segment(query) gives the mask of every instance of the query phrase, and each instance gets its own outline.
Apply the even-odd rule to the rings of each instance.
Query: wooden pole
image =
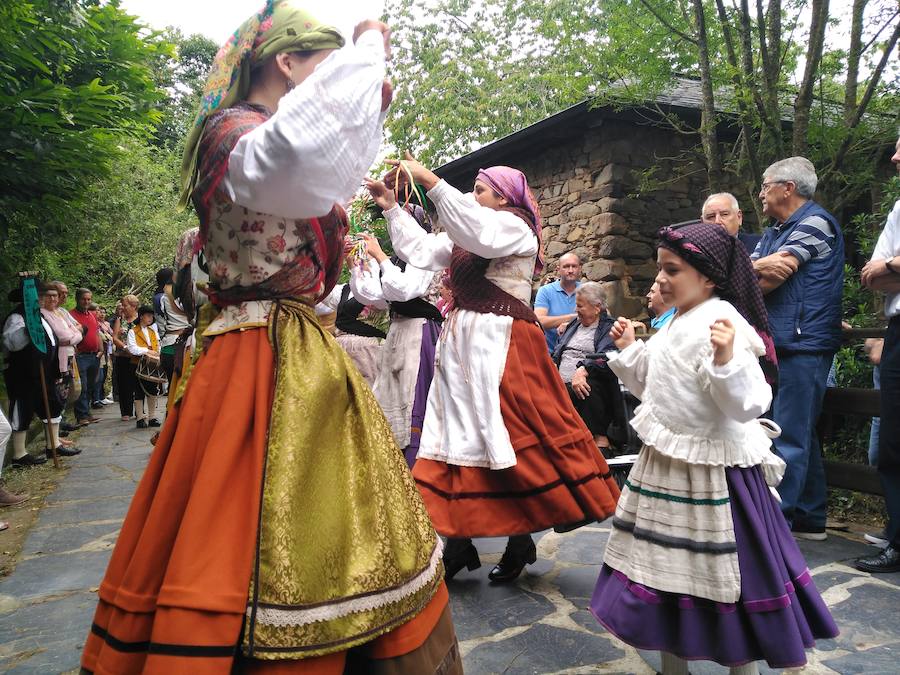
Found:
[[[45,430],[45,435],[47,443],[47,447],[51,450],[53,460],[55,468],[59,469],[60,465],[56,450],[55,443],[53,442],[52,435],[50,431],[51,416],[47,386],[46,382],[44,365],[42,361],[40,364],[40,375],[42,394],[46,417]]]

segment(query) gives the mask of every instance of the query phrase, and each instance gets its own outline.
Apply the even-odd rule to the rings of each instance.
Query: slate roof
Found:
[[[467,183],[478,168],[486,165],[500,163],[518,155],[532,155],[536,152],[572,139],[606,118],[632,121],[637,124],[661,123],[656,107],[664,113],[676,115],[691,125],[699,126],[702,100],[701,84],[698,79],[681,77],[677,79],[672,88],[657,96],[649,105],[641,106],[628,103],[615,104],[609,103],[598,104],[595,98],[588,99],[526,127],[476,149],[435,169],[437,174],[452,183]],[[735,108],[728,100],[727,91],[717,91],[716,95],[717,111],[725,113],[726,118],[720,122],[718,131],[722,139],[736,138],[737,128],[726,119]],[[783,115],[783,124],[790,126],[790,115]]]

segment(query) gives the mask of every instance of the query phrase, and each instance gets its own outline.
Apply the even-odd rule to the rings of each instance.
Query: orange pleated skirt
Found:
[[[346,652],[306,660],[254,661],[237,657],[247,602],[257,533],[267,432],[275,381],[274,355],[265,328],[231,332],[216,338],[194,367],[185,395],[168,416],[129,509],[99,592],[99,603],[83,653],[82,670],[105,675],[136,673],[227,674],[236,671],[251,672],[336,674],[344,671]],[[440,620],[450,626],[447,590],[443,585],[428,606],[411,621],[363,646],[374,660],[392,658],[421,648]]]
[[[414,466],[413,474],[436,530],[447,537],[488,537],[531,533],[554,527],[568,529],[577,525],[605,519],[614,513],[619,490],[590,432],[574,408],[557,370],[549,357],[543,332],[534,324],[523,320],[514,320],[508,353],[500,388],[501,413],[516,455],[517,465],[501,470],[453,465],[441,461],[419,458]]]

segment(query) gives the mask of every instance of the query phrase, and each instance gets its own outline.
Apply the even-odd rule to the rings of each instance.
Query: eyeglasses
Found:
[[[774,184],[782,184],[787,183],[792,181],[777,180],[779,181],[762,182],[760,192],[766,194]]]

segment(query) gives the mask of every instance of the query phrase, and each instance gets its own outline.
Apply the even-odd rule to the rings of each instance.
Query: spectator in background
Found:
[[[560,337],[552,357],[558,368],[573,405],[592,434],[598,447],[606,450],[610,446],[607,431],[614,418],[615,406],[619,396],[618,380],[608,367],[605,356],[595,359],[588,356],[617,350],[609,333],[615,321],[606,311],[606,294],[602,286],[595,282],[586,282],[576,290],[576,319],[570,322]]]
[[[116,304],[112,313],[108,318],[108,322],[111,330],[111,337],[112,343],[110,348],[111,352],[111,397],[114,402],[118,402],[118,383],[116,371],[116,361],[115,357],[117,349],[115,341],[116,331],[116,322],[121,318],[123,310],[121,299]]]
[[[731,235],[738,238],[744,245],[748,253],[753,251],[760,240],[760,236],[741,232],[741,228],[743,220],[743,213],[739,206],[738,200],[733,194],[726,192],[711,194],[706,200],[701,210],[701,221],[719,224]]]
[[[864,349],[870,361],[873,365],[873,388],[880,391],[880,366],[884,343],[884,338],[868,338],[864,344]],[[871,425],[869,443],[867,456],[870,466],[877,466],[878,462],[878,452],[880,429],[880,417],[873,417]]]
[[[50,283],[43,286],[40,291],[41,313],[43,318],[50,326],[57,341],[58,367],[60,375],[56,392],[63,406],[68,399],[70,389],[74,384],[74,360],[75,348],[82,340],[83,335],[79,324],[64,310],[60,310],[59,304],[60,296],[58,286],[54,283]]]
[[[131,355],[131,363],[136,371],[141,359],[146,357],[159,363],[160,357],[160,339],[156,329],[154,319],[155,313],[152,306],[142,306],[137,310],[138,318],[138,323],[131,328],[127,335],[126,342],[128,351]],[[158,427],[162,425],[155,416],[157,401],[160,392],[157,385],[150,383],[142,384],[135,373],[134,404],[137,428]]]
[[[802,157],[792,157],[775,163],[765,169],[760,194],[764,214],[773,219],[751,257],[762,289],[779,363],[779,385],[771,410],[772,419],[781,427],[782,433],[774,442],[776,451],[787,463],[784,478],[778,488],[782,509],[796,537],[820,541],[826,538],[826,489],[824,468],[815,427],[820,412],[832,359],[841,342],[841,324],[844,247],[839,224],[831,214],[812,200],[818,180],[812,162]]]
[[[101,349],[101,344],[96,316],[88,310],[92,302],[92,292],[86,288],[79,288],[76,292],[76,308],[70,311],[71,316],[81,325],[83,337],[76,349],[76,361],[81,380],[82,388],[81,394],[75,404],[76,426],[83,426],[100,420],[91,414],[91,401],[93,393],[93,388],[99,373],[99,353]]]
[[[121,301],[121,314],[116,318],[112,327],[114,350],[113,354],[114,370],[116,375],[120,412],[122,421],[130,421],[134,415],[135,390],[138,386],[136,375],[136,364],[132,364],[132,356],[127,347],[127,337],[130,329],[137,323],[139,299],[135,296],[130,294],[124,296]]]
[[[175,269],[170,267],[159,269],[156,275],[156,287],[153,297],[153,307],[155,315],[155,320],[161,332],[164,328],[162,322],[164,322],[162,308],[162,299],[168,286],[170,289],[174,281]]]
[[[105,318],[105,309],[92,303],[91,308],[98,320],[98,327],[101,343],[101,350],[99,356],[99,365],[98,376],[92,394],[92,408],[99,408],[112,403],[112,399],[106,399],[105,388],[110,365],[110,356],[112,352],[112,330]]]
[[[874,390],[880,390],[880,365],[884,342],[884,338],[870,338],[865,340],[864,350],[873,366],[873,386]],[[878,449],[880,437],[880,417],[872,417],[867,455],[870,466],[878,467]],[[883,548],[888,545],[887,530],[885,527],[879,534],[864,534],[864,538],[869,542]]]
[[[81,382],[75,359],[76,349],[73,345],[60,347],[65,354],[69,365],[68,373],[64,375],[63,384],[60,390],[64,406],[75,401],[78,395]],[[65,307],[68,299],[68,287],[63,281],[53,281],[48,284],[53,286],[57,289],[59,298],[58,305],[55,313],[75,330],[82,334],[81,325],[76,321]],[[60,426],[61,434],[66,435],[77,427],[65,421],[66,414],[65,406],[62,413],[63,419]]]
[[[569,322],[576,318],[575,306],[576,302],[575,293],[580,284],[582,269],[582,262],[576,254],[569,252],[560,257],[557,268],[558,280],[544,285],[538,290],[534,303],[534,312],[544,331],[549,351],[553,353],[559,338],[557,329],[561,324]]]
[[[11,492],[0,486],[0,507],[12,506],[26,501],[30,496],[26,494],[16,494]],[[12,427],[5,416],[0,410],[0,450],[5,455],[6,445],[12,433]],[[0,521],[0,531],[8,529],[8,523],[5,521]],[[2,472],[2,462],[0,462],[0,472]]]
[[[17,303],[5,322],[3,328],[3,346],[7,352],[4,378],[10,402],[10,421],[13,431],[13,466],[24,467],[42,464],[51,456],[54,446],[58,455],[73,456],[81,452],[76,448],[63,448],[59,441],[59,424],[61,420],[62,403],[57,393],[56,382],[59,378],[57,340],[50,325],[42,315],[41,322],[45,335],[46,353],[35,348],[27,327],[21,289],[17,288],[9,296],[10,302]],[[35,415],[49,428],[50,445],[45,448],[45,456],[35,456],[28,453],[26,447],[26,437],[28,429]],[[41,286],[38,293],[42,293],[49,287]]]
[[[885,292],[885,314],[889,321],[880,360],[881,409],[877,465],[883,488],[888,516],[886,533],[887,545],[878,555],[858,559],[855,564],[862,571],[880,573],[900,571],[900,199],[889,214],[884,228],[876,244],[871,260],[862,268],[861,281],[870,289]],[[900,139],[898,139],[892,161],[900,173]]]
[[[648,312],[651,316],[650,328],[654,330],[659,330],[669,322],[675,314],[676,310],[671,298],[666,299],[662,295],[658,284],[655,280],[646,296],[648,300]]]

